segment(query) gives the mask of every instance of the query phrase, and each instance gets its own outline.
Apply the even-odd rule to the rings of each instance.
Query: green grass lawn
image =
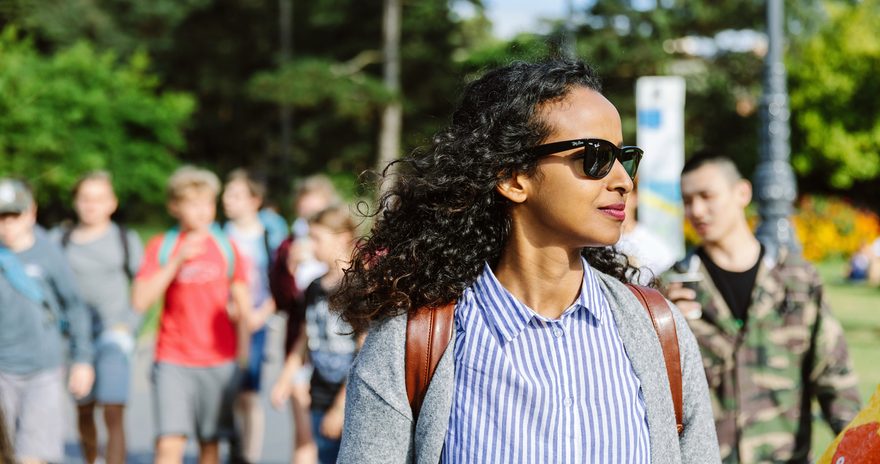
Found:
[[[842,261],[828,261],[817,266],[825,282],[826,295],[834,314],[840,321],[845,332],[850,354],[853,360],[859,379],[860,393],[865,404],[880,383],[880,366],[877,359],[880,354],[880,289],[860,284],[847,283],[842,277],[846,263]],[[814,457],[818,458],[834,438],[833,434],[821,418],[817,406],[813,406],[816,416],[816,424],[813,442]]]

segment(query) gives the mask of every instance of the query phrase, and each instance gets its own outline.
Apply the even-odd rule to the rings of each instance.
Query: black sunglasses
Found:
[[[636,175],[639,164],[643,154],[643,150],[636,146],[627,146],[619,147],[607,140],[591,138],[589,139],[579,139],[555,142],[536,146],[524,151],[536,156],[542,157],[581,147],[582,151],[576,154],[573,159],[583,159],[583,166],[584,174],[595,179],[601,179],[608,175],[612,168],[615,160],[619,160],[632,180]]]

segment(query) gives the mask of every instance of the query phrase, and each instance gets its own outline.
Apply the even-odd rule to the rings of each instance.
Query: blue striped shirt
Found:
[[[558,319],[552,320],[539,315],[519,301],[500,284],[488,265],[472,286],[465,291],[456,308],[455,374],[452,410],[441,462],[446,463],[576,463],[649,463],[650,456],[647,420],[641,386],[625,350],[609,307],[594,271],[584,262],[584,278],[579,297]]]

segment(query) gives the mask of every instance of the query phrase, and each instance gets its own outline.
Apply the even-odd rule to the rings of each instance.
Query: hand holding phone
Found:
[[[698,273],[679,273],[675,274],[667,274],[664,278],[666,296],[679,308],[684,316],[689,319],[699,319],[702,314],[702,308],[700,303],[696,301],[697,294],[696,289],[698,284],[703,278],[702,274]]]

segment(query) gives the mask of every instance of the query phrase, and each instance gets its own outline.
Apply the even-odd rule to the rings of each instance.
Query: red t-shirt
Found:
[[[206,237],[206,243],[202,254],[183,263],[174,279],[166,290],[156,346],[155,360],[194,367],[206,367],[233,361],[236,356],[236,328],[228,316],[227,307],[230,296],[230,282],[227,260],[220,247],[212,237]],[[150,277],[162,267],[159,261],[159,253],[164,234],[151,239],[146,248],[143,263],[136,277],[140,279]],[[246,283],[246,269],[237,250],[233,244],[234,264],[232,281]],[[186,235],[182,232],[171,254],[175,256]]]

